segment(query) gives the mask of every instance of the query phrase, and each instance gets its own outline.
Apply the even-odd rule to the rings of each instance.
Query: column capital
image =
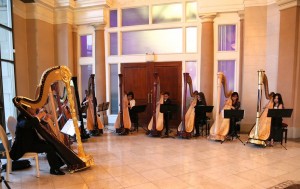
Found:
[[[78,29],[78,26],[74,24],[73,26],[72,24],[72,32],[77,33]]]
[[[105,27],[105,23],[92,23],[91,25],[94,27],[95,31],[100,30],[104,30]]]
[[[64,24],[66,23],[72,25],[74,21],[74,19],[73,8],[67,7],[63,7],[61,8],[57,8],[54,10],[55,24]]]
[[[277,5],[279,6],[279,10],[282,10],[293,7],[300,6],[300,0],[276,0]]]
[[[243,9],[242,11],[238,11],[238,14],[240,18],[240,20],[244,20],[245,12]]]
[[[202,19],[201,20],[202,23],[207,22],[213,22],[215,17],[216,17],[217,13],[203,13],[205,14],[201,14],[198,16]]]

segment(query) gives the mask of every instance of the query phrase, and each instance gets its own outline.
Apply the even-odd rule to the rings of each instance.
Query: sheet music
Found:
[[[75,130],[74,126],[73,121],[72,119],[69,119],[65,124],[61,131],[63,133],[71,136],[75,135]],[[79,128],[81,124],[79,120],[78,122],[78,126]]]

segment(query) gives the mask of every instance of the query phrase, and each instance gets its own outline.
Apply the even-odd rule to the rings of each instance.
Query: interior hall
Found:
[[[300,187],[300,99],[300,0],[81,0],[0,0],[0,129],[1,187],[19,189],[41,188],[46,189],[133,188],[171,188],[226,188],[230,189],[295,188]]]

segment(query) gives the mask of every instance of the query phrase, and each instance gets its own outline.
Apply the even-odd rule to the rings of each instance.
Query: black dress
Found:
[[[283,135],[282,126],[282,118],[275,117],[271,119],[271,128],[269,140],[273,139],[274,142],[281,142],[282,140]],[[274,109],[277,109],[277,107],[274,107]]]
[[[195,110],[195,119],[194,124],[196,131],[196,135],[199,135],[200,133],[199,127],[201,126],[201,127],[206,124],[206,113],[201,111],[199,111],[199,112]],[[196,106],[206,106],[206,104],[201,100],[199,101],[198,99],[197,102]]]
[[[133,109],[134,106],[130,108],[131,107],[129,107],[128,108],[130,119],[133,124],[134,128],[137,128],[138,124],[137,126],[138,122],[138,115],[137,114]],[[128,106],[129,106],[130,106],[130,102],[128,102]]]
[[[230,118],[230,125],[229,134],[230,136],[234,136],[236,133],[234,132],[239,131],[240,131],[240,125],[236,125],[236,121],[237,122],[241,120],[237,120],[234,118]],[[235,108],[232,108],[232,110],[239,110],[241,105],[239,101],[237,101],[233,104],[231,105]],[[234,127],[235,124],[235,129]]]
[[[168,135],[169,129],[169,124],[168,126],[169,120],[172,116],[171,113],[167,112],[168,113],[164,113],[163,116],[164,120],[163,118],[164,122],[163,120],[164,127],[166,130],[165,135]],[[169,99],[165,100],[164,100],[163,104],[171,104],[171,100]]]

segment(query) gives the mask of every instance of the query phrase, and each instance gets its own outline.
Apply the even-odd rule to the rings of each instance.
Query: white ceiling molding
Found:
[[[43,5],[48,6],[52,8],[55,6],[55,0],[35,0],[35,3],[41,4],[45,4]]]
[[[68,7],[75,8],[76,3],[75,2],[74,0],[56,0],[55,2],[55,6],[56,8],[61,7]]]
[[[26,19],[36,19],[44,21],[51,24],[54,24],[54,13],[53,9],[48,6],[42,3],[27,3],[26,6]]]
[[[250,7],[261,6],[265,6],[273,4],[277,3],[276,2],[276,0],[244,0],[245,7]]]
[[[202,14],[213,12],[236,12],[242,10],[244,10],[244,0],[225,0],[219,1],[199,0],[198,3],[198,12],[199,16]]]
[[[112,0],[114,1],[110,4],[114,7],[112,8],[123,7],[121,8],[130,7],[141,6],[150,5],[163,4],[176,3],[180,3],[183,1],[173,0],[141,0]]]
[[[95,6],[110,6],[112,4],[112,0],[76,0],[76,8],[92,7]]]
[[[280,10],[281,10],[297,6],[300,6],[300,0],[277,0],[277,5],[278,5]]]
[[[79,25],[95,23],[105,23],[104,20],[104,7],[102,6],[92,6],[94,7],[83,8],[74,10],[74,24]]]

